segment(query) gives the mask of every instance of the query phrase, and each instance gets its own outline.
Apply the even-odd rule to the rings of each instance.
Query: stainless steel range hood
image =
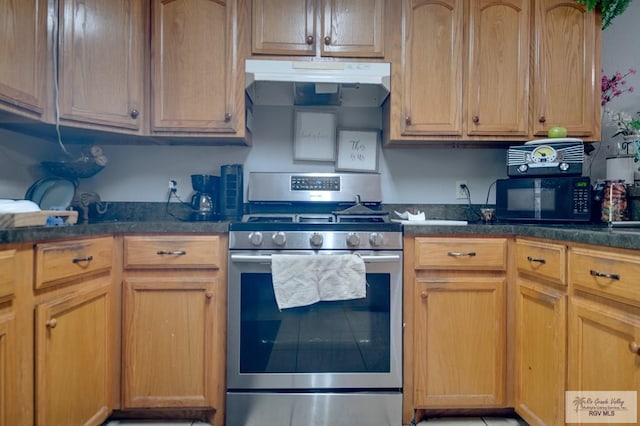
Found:
[[[380,106],[388,96],[390,87],[390,63],[344,62],[266,60],[246,60],[245,67],[246,91],[254,105],[289,105],[374,107]]]

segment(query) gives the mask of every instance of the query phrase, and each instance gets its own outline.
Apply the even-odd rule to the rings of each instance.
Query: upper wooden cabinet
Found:
[[[407,0],[404,6],[404,19],[405,29],[402,46],[401,75],[393,74],[392,101],[400,100],[398,107],[402,113],[393,115],[391,122],[392,139],[396,139],[411,135],[462,135],[462,88],[464,0],[427,1]]]
[[[361,57],[380,58],[384,57],[384,24],[385,0],[252,0],[252,54],[293,55],[344,57]]]
[[[600,50],[600,35],[598,14],[586,12],[583,6],[573,1],[545,0],[507,0],[498,2],[487,0],[405,0],[392,39],[399,48],[389,52],[392,59],[392,80],[391,99],[385,106],[384,140],[385,144],[427,141],[523,141],[538,136],[546,136],[549,126],[565,126],[571,136],[580,136],[587,140],[598,140],[600,136],[599,96]]]
[[[0,61],[0,103],[4,104],[3,108],[11,111],[39,117],[44,109],[46,47],[47,41],[47,0],[0,0],[0,52],[2,52],[2,61]]]
[[[529,98],[529,70],[530,0],[510,0],[499,2],[492,0],[478,0],[469,2],[468,29],[469,33],[468,70],[466,105],[466,126],[468,135],[503,135],[526,136],[528,132]]]
[[[534,65],[534,95],[533,110],[535,115],[533,133],[537,136],[546,136],[549,127],[556,126],[566,127],[570,136],[593,137],[599,140],[601,123],[600,106],[600,33],[598,16],[593,13],[588,13],[583,5],[571,0],[537,0],[535,4]]]
[[[143,0],[59,0],[59,103],[61,120],[135,130],[139,130],[144,119],[143,75],[145,30]]]
[[[244,72],[239,68],[238,49],[239,41],[236,37],[237,13],[235,0],[178,0],[170,1],[154,0],[152,4],[151,81],[152,114],[151,131],[156,134],[170,132],[182,133],[191,132],[203,134],[222,133],[232,136],[244,131]]]

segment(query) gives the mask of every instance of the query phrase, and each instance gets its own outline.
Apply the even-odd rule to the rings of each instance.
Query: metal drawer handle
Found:
[[[471,257],[476,256],[476,252],[448,252],[447,255],[449,256],[456,257],[469,256]]]
[[[599,277],[609,278],[615,280],[620,280],[620,275],[618,274],[614,274],[602,273],[594,270],[590,270],[590,275],[594,276]]]
[[[71,261],[75,264],[76,263],[85,262],[89,262],[93,260],[93,256],[87,256],[85,257],[79,258],[75,258]]]
[[[187,254],[186,251],[181,250],[173,251],[160,250],[156,252],[159,255],[169,255],[182,256]]]
[[[546,260],[542,258],[536,258],[529,256],[527,256],[527,260],[530,262],[535,262],[543,264],[546,264]]]

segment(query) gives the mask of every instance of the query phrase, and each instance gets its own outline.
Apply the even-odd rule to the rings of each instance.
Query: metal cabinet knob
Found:
[[[132,109],[130,113],[130,117],[133,119],[137,119],[139,115],[139,111],[136,109]]]
[[[324,44],[328,46],[331,44],[331,37],[327,36],[325,36],[324,39]]]
[[[412,124],[411,123],[411,117],[409,116],[405,116],[405,123],[408,125]]]
[[[539,117],[539,121],[540,123],[544,123],[546,122],[546,118],[544,115]]]
[[[473,123],[478,124],[480,120],[479,117],[479,116],[476,115],[475,117],[474,115],[472,119]]]
[[[312,35],[308,35],[306,38],[306,42],[308,45],[312,45],[314,42],[314,37]]]
[[[226,113],[224,117],[224,121],[226,122],[230,122],[232,118],[232,114],[230,113]]]

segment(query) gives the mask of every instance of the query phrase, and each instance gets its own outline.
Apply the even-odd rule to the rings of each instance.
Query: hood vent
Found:
[[[246,60],[246,91],[252,102],[256,105],[344,106],[351,107],[379,107],[389,95],[390,83],[390,63],[340,62],[312,62],[269,60]]]

